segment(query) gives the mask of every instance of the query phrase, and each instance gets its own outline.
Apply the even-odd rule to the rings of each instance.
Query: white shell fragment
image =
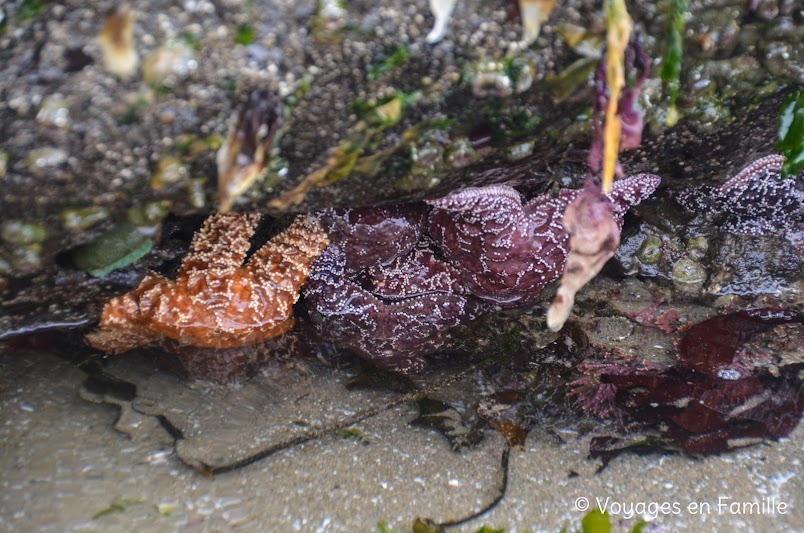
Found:
[[[434,26],[426,38],[427,42],[432,44],[440,41],[443,37],[448,23],[457,0],[429,0],[430,9],[435,19]]]

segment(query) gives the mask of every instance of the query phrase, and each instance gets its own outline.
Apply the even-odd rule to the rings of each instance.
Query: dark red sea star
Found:
[[[463,283],[473,295],[503,307],[517,307],[533,303],[546,285],[560,277],[568,254],[568,235],[562,223],[564,212],[568,204],[581,193],[576,190],[562,190],[555,199],[545,194],[524,203],[519,193],[511,187],[497,185],[466,189],[427,203],[433,206],[428,223],[429,231],[449,262],[461,272]],[[651,195],[661,180],[656,176],[642,174],[624,180],[616,181],[610,196],[614,219],[620,228],[629,208]]]
[[[421,264],[419,258],[399,260],[395,266],[395,279],[398,283],[396,298],[382,298],[357,283],[346,271],[346,256],[338,246],[330,245],[314,263],[307,281],[302,289],[310,314],[310,318],[319,336],[324,340],[353,351],[377,365],[401,373],[417,373],[424,369],[426,363],[422,357],[448,348],[450,340],[448,329],[476,317],[480,311],[476,301],[462,295],[406,285],[403,280],[416,276]],[[402,270],[406,265],[411,270]]]
[[[184,346],[220,349],[253,345],[287,331],[293,326],[292,306],[299,297],[299,288],[309,273],[310,265],[329,242],[317,219],[305,216],[299,217],[284,231],[276,236],[243,263],[250,246],[249,240],[261,216],[252,214],[218,214],[208,217],[201,231],[194,236],[190,252],[184,260],[176,280],[172,280],[153,274],[148,274],[134,291],[113,299],[105,305],[98,331],[88,334],[87,341],[94,347],[109,353],[119,353],[141,346],[158,346],[169,350]]]

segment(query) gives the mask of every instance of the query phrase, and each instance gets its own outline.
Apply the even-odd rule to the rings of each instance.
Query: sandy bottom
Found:
[[[504,442],[490,433],[477,448],[456,454],[439,433],[408,425],[417,413],[413,406],[403,405],[360,423],[361,441],[334,435],[297,446],[236,471],[208,478],[177,459],[172,438],[152,416],[134,416],[118,421],[119,408],[87,402],[78,395],[85,373],[48,353],[0,357],[0,531],[375,531],[380,520],[396,531],[409,531],[416,516],[445,521],[465,516],[487,504],[496,494]],[[570,434],[561,437],[532,431],[523,450],[511,451],[509,486],[503,501],[487,514],[453,530],[474,532],[483,525],[510,531],[539,531],[578,530],[585,507],[604,506],[624,527],[632,512],[651,519],[656,531],[694,530],[795,531],[804,523],[804,481],[801,476],[804,430],[800,426],[788,439],[699,460],[675,455],[621,456],[598,474],[599,461],[588,459],[581,440]],[[116,421],[138,429],[127,434],[115,429]]]

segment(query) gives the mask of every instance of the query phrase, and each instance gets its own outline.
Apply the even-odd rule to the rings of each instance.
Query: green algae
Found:
[[[73,251],[72,258],[77,267],[86,271],[94,277],[102,277],[113,271],[124,267],[134,262],[144,256],[152,249],[154,242],[150,233],[127,222],[122,222],[115,226],[93,243],[80,247]]]
[[[44,3],[39,0],[22,0],[17,7],[16,16],[18,20],[23,21],[31,20],[37,18],[41,13],[44,7]]]
[[[783,177],[795,176],[804,170],[804,91],[797,91],[786,100],[782,107],[778,122],[778,133],[779,141],[776,145],[777,149],[781,151],[785,157],[785,162],[782,167],[782,173]]]
[[[147,98],[143,95],[137,96],[137,98],[118,119],[118,124],[123,125],[130,125],[139,121],[141,117],[141,113],[147,105]]]
[[[358,428],[352,427],[344,429],[341,433],[341,437],[348,440],[352,440],[366,444],[370,443],[369,442],[367,435],[361,430]]]
[[[113,502],[107,507],[99,511],[92,516],[93,521],[108,515],[125,512],[129,506],[133,505],[142,504],[143,500],[127,498]]]
[[[669,103],[669,108],[667,116],[667,126],[673,126],[678,121],[679,117],[676,107],[676,102],[679,92],[684,29],[685,23],[685,15],[688,5],[688,0],[671,0],[671,11],[667,20],[666,41],[660,69],[660,77],[666,83]]]
[[[404,44],[396,48],[397,49],[369,70],[368,79],[375,80],[380,76],[393,70],[403,65],[407,61],[409,54],[408,46]]]
[[[5,246],[0,257],[0,274],[5,275],[14,273],[23,274],[33,272],[40,269],[42,265],[43,242],[47,236],[47,232],[43,225],[17,220],[7,220],[0,225],[0,238]]]
[[[128,266],[145,255],[152,249],[162,221],[167,214],[168,202],[155,202],[139,208],[132,208],[127,211],[125,219],[118,222],[106,232],[90,243],[76,248],[72,251],[71,256],[74,264],[94,277],[102,277],[115,270]]]
[[[46,229],[40,224],[26,222],[19,220],[9,220],[2,223],[0,227],[0,237],[4,242],[14,245],[25,245],[37,243],[41,243],[46,238]]]
[[[599,60],[597,57],[583,57],[576,60],[559,73],[555,75],[551,74],[547,75],[545,80],[550,90],[551,96],[556,103],[560,103],[577,91],[581,86],[585,84],[594,71]]]
[[[251,25],[247,24],[241,24],[237,29],[234,36],[234,41],[236,44],[245,46],[250,45],[254,43],[256,39],[256,33],[254,29]]]

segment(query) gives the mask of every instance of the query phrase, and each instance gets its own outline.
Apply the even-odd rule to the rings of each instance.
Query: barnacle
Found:
[[[104,62],[107,69],[123,78],[127,78],[133,74],[138,64],[139,60],[134,43],[134,12],[128,3],[121,3],[114,8],[107,17],[101,30],[98,35],[98,43],[103,55]]]
[[[271,147],[283,123],[283,112],[281,104],[276,103],[271,97],[258,91],[254,91],[249,95],[248,100],[241,104],[231,122],[226,139],[217,153],[216,160],[218,169],[219,211],[228,212],[235,198],[250,188],[263,173],[270,158]]]

